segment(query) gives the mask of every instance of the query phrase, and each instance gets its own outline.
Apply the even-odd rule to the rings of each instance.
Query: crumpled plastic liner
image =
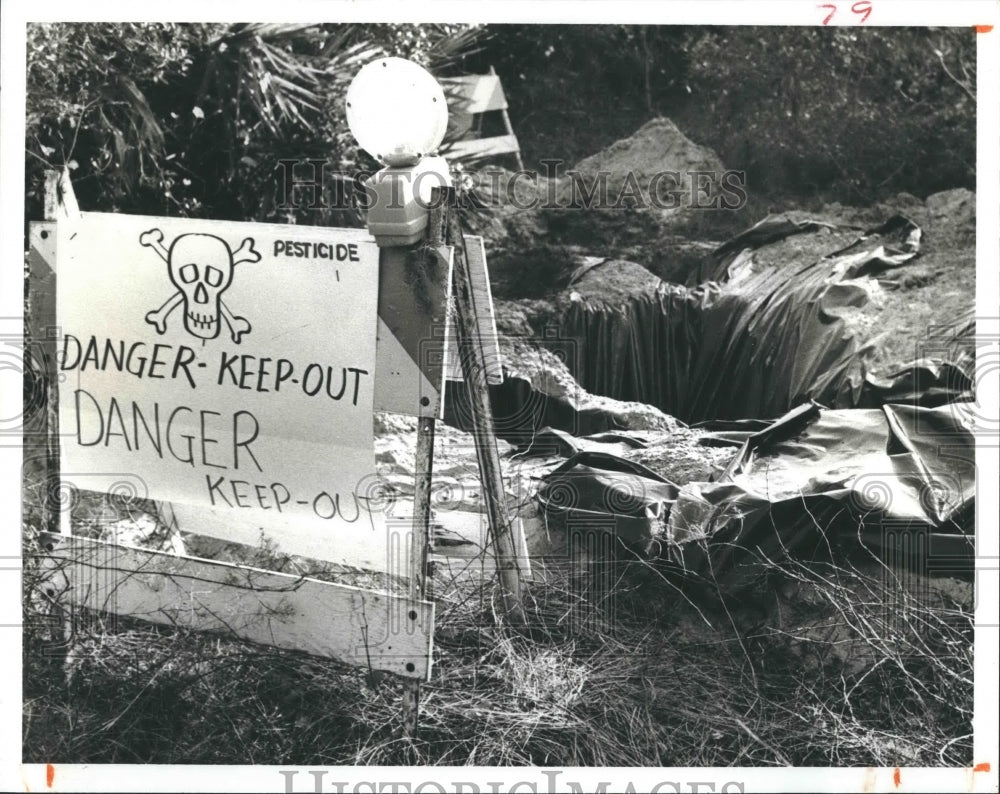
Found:
[[[518,447],[524,447],[534,443],[541,428],[560,431],[567,438],[574,438],[570,433],[583,436],[620,429],[621,423],[614,411],[593,407],[584,407],[578,390],[570,390],[564,395],[547,394],[526,378],[515,375],[505,370],[503,383],[489,386],[490,402],[494,416],[496,436]],[[445,393],[443,419],[446,424],[466,432],[473,432],[472,413],[467,384],[463,381],[448,381]]]
[[[562,515],[569,524],[579,529],[587,528],[612,535],[628,545],[649,542],[652,527],[663,526],[670,508],[680,491],[677,486],[646,467],[606,452],[583,450],[573,454],[563,463],[547,474],[535,495],[544,511]]]
[[[691,579],[735,594],[759,578],[770,565],[792,555],[836,554],[861,544],[893,561],[953,575],[970,573],[974,554],[975,442],[968,426],[970,403],[959,403],[930,408],[894,403],[871,409],[825,409],[810,401],[763,427],[752,425],[726,432],[748,432],[738,452],[717,482],[692,482],[680,488],[640,465],[593,450],[578,452],[543,478],[537,497],[542,509],[611,533],[633,548],[644,543],[645,556],[664,560]]]
[[[971,362],[918,361],[888,378],[874,378],[864,370],[865,349],[840,316],[843,311],[863,305],[871,298],[863,278],[903,266],[919,253],[920,229],[910,220],[897,215],[878,228],[861,232],[853,243],[812,262],[765,266],[756,264],[755,250],[773,241],[830,226],[817,221],[794,221],[781,217],[767,219],[720,247],[698,280],[710,279],[693,287],[664,283],[654,290],[631,296],[624,305],[603,301],[599,295],[584,296],[570,305],[563,317],[560,331],[581,346],[574,375],[587,391],[618,399],[648,403],[686,422],[723,419],[772,418],[809,399],[834,408],[872,407],[896,400],[931,406],[966,398],[971,388]]]

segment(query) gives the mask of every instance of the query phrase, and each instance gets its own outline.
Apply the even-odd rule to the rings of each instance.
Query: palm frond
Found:
[[[314,130],[322,103],[322,73],[317,44],[318,26],[313,24],[283,24],[256,23],[236,26],[214,39],[211,58],[213,62],[205,69],[216,74],[217,102],[225,113],[227,107],[246,105],[246,109],[273,134],[278,135],[283,128],[294,125]],[[226,103],[234,95],[236,103]]]
[[[458,67],[466,57],[480,51],[480,44],[487,36],[486,28],[480,24],[456,29],[448,25],[434,25],[431,38],[432,42],[425,55],[427,68],[433,73],[439,73]]]

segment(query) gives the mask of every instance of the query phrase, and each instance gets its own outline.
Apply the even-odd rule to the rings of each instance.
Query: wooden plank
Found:
[[[478,341],[482,347],[486,370],[487,384],[492,385],[503,384],[503,371],[493,302],[483,237],[464,234],[466,247],[467,263],[472,283],[472,293],[479,330]],[[463,380],[462,366],[458,353],[458,346],[456,334],[457,323],[451,321],[448,326],[447,363],[447,379],[457,381]]]
[[[426,575],[432,511],[431,507],[433,468],[433,451],[435,435],[435,420],[423,417],[419,422],[417,443],[415,453],[414,500],[410,519],[411,531],[409,573],[410,598],[416,599],[430,596],[427,590],[430,584]],[[394,524],[404,523],[397,518]]]
[[[180,531],[242,544],[251,547],[259,545],[262,535],[275,544],[279,551],[370,571],[387,572],[394,570],[390,557],[395,543],[408,543],[407,527],[385,526],[382,512],[374,508],[370,511],[363,508],[357,512],[358,519],[350,531],[301,533],[301,523],[292,515],[270,515],[265,524],[260,517],[248,517],[232,511],[176,501],[171,503],[173,516]],[[344,499],[344,510],[354,510],[353,500]],[[378,484],[378,480],[372,477],[371,484],[374,489]],[[392,536],[397,533],[402,536],[397,539]]]
[[[408,568],[408,596],[413,600],[431,597],[430,579],[428,575],[428,561],[435,420],[430,416],[421,416],[418,423],[418,435],[415,454],[414,495],[416,507],[411,521],[410,544],[410,556]],[[445,233],[444,219],[447,211],[440,189],[436,188],[432,192],[433,205],[429,212],[428,224],[425,239],[426,249],[423,253],[429,269],[440,269],[440,263],[436,262],[434,251],[442,243]],[[411,737],[416,736],[419,714],[420,689],[418,680],[409,680],[403,684],[402,718],[404,736]],[[448,264],[449,286],[450,290],[451,261],[449,257]],[[444,387],[442,362],[440,390]]]
[[[450,105],[467,114],[475,114],[506,109],[508,106],[499,77],[493,73],[486,75],[466,75],[440,79],[440,81]]]
[[[26,319],[25,359],[30,358],[38,378],[35,384],[35,396],[42,405],[38,414],[25,429],[24,444],[24,455],[26,466],[42,477],[45,484],[40,496],[43,525],[50,531],[58,531],[60,518],[58,480],[59,476],[58,369],[56,360],[57,342],[56,307],[56,223],[46,221],[29,223],[28,284],[28,313]]]
[[[514,131],[510,119],[507,106],[500,110],[505,130],[508,134],[513,135]],[[519,171],[525,171],[524,166],[520,151],[519,149],[514,153]],[[495,76],[495,70],[491,64],[489,73]]]
[[[479,157],[484,158],[489,156],[520,153],[519,143],[515,134],[506,135],[487,138],[468,140],[461,140],[452,142],[446,152],[446,157]]]
[[[79,216],[80,212],[73,188],[68,168],[64,168],[60,171],[46,170],[45,175],[44,200],[43,210],[45,220],[50,221],[65,219],[74,219]]]
[[[481,327],[473,294],[473,283],[459,214],[452,212],[447,215],[447,242],[453,246],[457,337],[461,362],[470,401],[471,417],[484,498],[486,504],[491,539],[496,557],[505,616],[522,626],[526,619],[521,600],[521,584],[517,561],[517,554],[503,482],[486,374],[487,369],[480,332]]]
[[[421,256],[419,268],[410,257],[420,254],[397,248],[385,248],[380,251],[376,372],[374,388],[374,410],[410,415],[439,418],[443,410],[444,365],[446,353],[447,310],[451,289],[451,255],[442,261],[433,256]]]
[[[49,554],[43,562],[53,596],[65,603],[159,624],[219,633],[251,642],[302,652],[363,668],[394,673],[407,678],[430,680],[435,606],[430,602],[253,568],[114,545],[86,539],[47,534],[42,537]]]
[[[428,541],[430,528],[433,449],[435,430],[435,419],[428,417],[420,417],[418,425],[418,436],[415,454],[415,496],[416,508],[413,512],[409,564],[409,598],[415,600],[429,597],[429,580],[427,576]],[[404,684],[402,711],[404,735],[412,737],[416,735],[419,712],[420,686],[415,680]]]
[[[63,500],[65,493],[60,482],[62,468],[60,446],[59,401],[59,375],[56,357],[59,330],[57,314],[57,220],[74,220],[79,217],[79,209],[68,170],[65,166],[61,171],[46,170],[43,195],[44,222],[31,222],[29,228],[27,344],[23,355],[32,357],[38,378],[36,395],[43,401],[38,423],[25,436],[25,472],[43,472],[41,499],[42,526],[46,532],[68,535],[70,510]],[[60,613],[61,622],[53,635],[54,647],[64,654],[71,652],[73,632],[73,617],[67,609],[53,603],[54,612]],[[67,668],[67,684],[70,673]]]
[[[47,530],[57,532],[60,526],[60,515],[58,479],[60,470],[58,380],[56,356],[58,330],[56,308],[57,216],[67,217],[70,211],[60,200],[61,195],[69,195],[73,209],[77,204],[65,168],[62,173],[52,170],[45,171],[44,200],[44,222],[29,223],[29,278],[28,301],[29,307],[28,330],[30,345],[26,351],[38,366],[45,403],[41,426],[42,438],[25,439],[26,455],[44,457],[45,483],[42,511],[44,525]]]

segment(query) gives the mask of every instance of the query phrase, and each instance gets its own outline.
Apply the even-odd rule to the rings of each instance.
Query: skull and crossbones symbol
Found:
[[[185,330],[204,341],[219,336],[221,319],[228,325],[233,343],[239,343],[243,335],[250,332],[251,324],[243,317],[235,316],[221,299],[221,295],[232,283],[234,266],[248,262],[258,263],[262,256],[254,248],[253,238],[246,238],[234,253],[224,239],[209,234],[191,233],[178,235],[168,249],[163,244],[163,232],[155,228],[140,235],[140,245],[153,249],[166,263],[170,280],[178,290],[161,307],[146,314],[145,321],[154,326],[160,335],[166,332],[168,316],[179,306],[183,305]]]

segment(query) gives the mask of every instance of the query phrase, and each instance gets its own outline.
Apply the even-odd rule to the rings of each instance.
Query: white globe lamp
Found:
[[[346,113],[348,125],[361,147],[382,163],[392,167],[412,165],[436,150],[443,140],[448,122],[448,109],[444,93],[440,85],[430,73],[414,62],[396,57],[386,57],[369,63],[358,72],[348,89],[346,100]]]
[[[435,154],[444,136],[448,121],[448,111],[444,92],[432,75],[416,63],[401,58],[389,57],[370,62],[360,70],[349,87],[346,99],[346,114],[349,127],[361,147],[386,166],[366,181],[369,197],[367,222],[369,230],[380,246],[409,246],[421,241],[426,230],[433,187],[451,186],[447,161]]]

